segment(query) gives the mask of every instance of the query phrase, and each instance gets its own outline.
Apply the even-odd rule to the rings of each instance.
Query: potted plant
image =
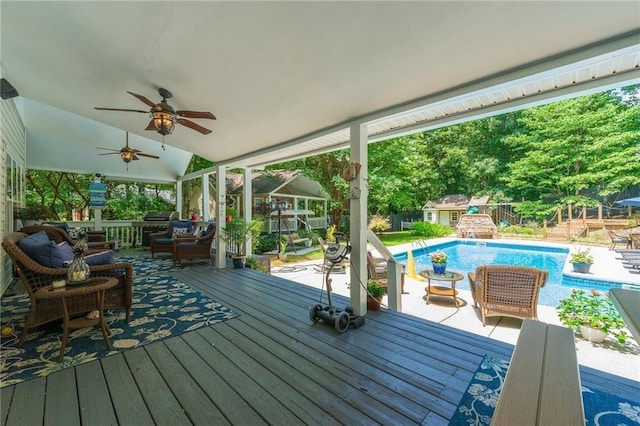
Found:
[[[562,299],[556,309],[560,320],[564,324],[575,331],[579,331],[584,339],[600,344],[608,334],[613,335],[621,344],[625,343],[627,336],[625,329],[625,324],[607,294],[602,294],[596,290],[591,290],[590,294],[586,294],[583,290],[574,289],[569,297]]]
[[[435,252],[430,254],[430,258],[433,265],[433,270],[435,274],[444,274],[446,271],[446,265],[448,257],[447,254],[439,250]]]
[[[231,207],[226,207],[225,212],[225,221],[227,222],[231,222],[236,215],[236,211],[235,208]]]
[[[580,273],[588,273],[590,269],[591,265],[594,261],[594,257],[590,254],[590,250],[588,248],[583,250],[578,248],[576,252],[570,254],[570,262],[572,263],[574,271]]]
[[[235,269],[244,267],[244,262],[246,257],[245,248],[245,244],[250,235],[253,239],[258,236],[262,228],[262,222],[257,220],[253,220],[247,223],[243,218],[237,217],[228,222],[222,230],[221,237],[229,246],[232,252],[232,258]]]
[[[367,311],[378,311],[380,308],[382,299],[385,293],[385,288],[375,280],[371,279],[367,281]]]

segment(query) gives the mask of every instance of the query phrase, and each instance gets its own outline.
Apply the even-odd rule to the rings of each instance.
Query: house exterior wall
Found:
[[[0,100],[0,133],[1,145],[0,150],[2,165],[2,171],[0,175],[0,229],[0,241],[9,233],[13,232],[15,227],[13,213],[14,207],[23,207],[25,199],[24,187],[26,163],[26,140],[25,129],[15,104],[13,100]],[[1,267],[0,282],[0,294],[4,293],[12,280],[12,272],[11,261],[4,251],[0,249],[0,263]]]
[[[431,223],[437,223],[438,221],[438,216],[437,211],[434,207],[433,209],[424,209],[423,212],[423,221]]]

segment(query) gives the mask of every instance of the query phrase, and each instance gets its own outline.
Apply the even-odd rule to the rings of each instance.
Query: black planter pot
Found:
[[[244,268],[245,264],[245,257],[232,257],[232,260],[234,268],[238,269],[240,268]]]

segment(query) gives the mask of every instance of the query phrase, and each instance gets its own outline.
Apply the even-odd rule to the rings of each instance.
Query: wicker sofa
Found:
[[[35,292],[39,289],[49,285],[58,280],[66,279],[67,268],[51,268],[42,265],[33,260],[22,251],[18,245],[19,241],[28,235],[24,233],[16,232],[7,235],[2,243],[2,247],[12,260],[14,269],[23,284],[30,299],[30,310],[17,346],[23,345],[29,329],[43,324],[63,319],[61,299],[35,299]],[[106,276],[111,277],[117,277],[119,282],[117,286],[105,292],[104,309],[110,309],[124,308],[126,312],[126,321],[130,318],[132,302],[132,292],[133,270],[131,263],[124,262],[92,266],[90,268],[92,277]],[[70,315],[81,314],[94,310],[96,305],[95,294],[76,296],[65,302]]]
[[[470,272],[468,276],[475,308],[480,305],[483,326],[486,326],[486,317],[499,316],[506,316],[524,319],[532,319],[537,320],[537,306],[539,290],[546,285],[548,275],[547,271],[531,267],[526,267],[507,265],[485,265],[477,268],[475,272]]]
[[[44,230],[49,236],[49,238],[57,243],[66,242],[73,246],[77,241],[68,234],[64,228],[48,225],[33,225],[21,228],[19,232],[25,233],[30,235]],[[116,245],[116,241],[102,241],[98,242],[88,242],[87,245],[90,249],[109,249],[114,250]]]

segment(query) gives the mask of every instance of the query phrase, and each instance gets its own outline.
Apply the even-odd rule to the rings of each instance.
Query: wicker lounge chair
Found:
[[[67,268],[51,268],[40,265],[25,254],[17,245],[18,241],[28,235],[20,232],[8,234],[2,243],[2,247],[11,259],[14,267],[30,298],[30,308],[28,317],[18,343],[18,347],[23,344],[29,329],[43,324],[62,319],[61,299],[35,299],[35,292],[42,287],[47,286],[58,280],[66,279]],[[129,262],[90,266],[91,277],[105,276],[118,278],[119,282],[117,286],[105,292],[104,309],[110,309],[124,308],[126,312],[126,318],[128,322],[131,313],[133,269]],[[70,315],[85,313],[94,310],[96,305],[95,294],[89,294],[71,298],[65,302]]]
[[[383,287],[387,287],[388,277],[388,262],[384,258],[380,258],[374,257],[369,250],[367,253],[367,263],[369,278],[373,279],[379,282]],[[401,264],[402,269],[400,274],[401,286],[401,292],[404,293],[404,283],[405,279],[404,275],[404,264]]]
[[[471,272],[468,275],[475,309],[480,305],[483,326],[486,326],[486,317],[497,316],[506,316],[524,319],[527,318],[537,320],[537,306],[539,290],[545,285],[548,277],[548,272],[537,268],[506,265],[485,265],[477,268],[475,273]]]
[[[627,236],[621,235],[619,235],[613,231],[609,230],[606,229],[606,231],[611,240],[611,244],[609,248],[610,250],[614,250],[617,244],[624,244],[626,248],[631,248],[631,238]]]
[[[201,258],[210,259],[213,265],[213,260],[211,252],[211,248],[213,243],[216,231],[215,224],[211,224],[208,228],[205,235],[200,237],[192,236],[180,236],[173,239],[173,262],[174,266],[182,260],[203,259]]]

